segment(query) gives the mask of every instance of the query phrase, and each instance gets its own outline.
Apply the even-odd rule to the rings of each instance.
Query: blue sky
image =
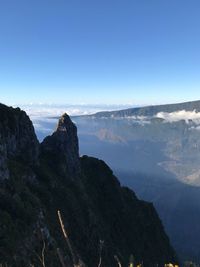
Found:
[[[52,103],[61,104],[65,103],[76,104],[85,103],[126,104],[142,104],[166,103],[200,99],[200,0],[103,0],[99,1],[95,0],[0,0],[0,102],[9,103]]]

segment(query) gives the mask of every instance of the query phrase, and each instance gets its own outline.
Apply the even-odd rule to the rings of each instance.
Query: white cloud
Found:
[[[105,111],[117,110],[126,108],[125,106],[115,105],[88,105],[84,104],[80,105],[49,105],[40,103],[40,104],[33,105],[35,104],[24,105],[20,105],[20,108],[26,111],[29,116],[33,119],[45,118],[52,117],[58,117],[65,113],[66,113],[71,116],[82,115],[88,115],[96,113],[96,112]]]
[[[196,124],[200,124],[200,112],[198,112],[195,110],[191,111],[182,110],[178,111],[169,113],[165,112],[160,112],[155,115],[156,118],[160,118],[166,121],[167,122],[176,122],[182,120],[183,120],[187,123],[189,123],[189,121],[193,121]]]

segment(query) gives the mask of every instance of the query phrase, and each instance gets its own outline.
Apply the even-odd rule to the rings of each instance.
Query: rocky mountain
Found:
[[[50,136],[46,137],[40,145],[37,139],[31,121],[22,110],[0,105],[0,146],[1,150],[0,159],[0,263],[15,267],[36,266],[44,266],[44,262],[49,267],[78,265],[83,266],[97,266],[101,257],[102,266],[116,266],[116,255],[124,267],[128,264],[129,256],[133,254],[136,262],[144,262],[144,266],[162,266],[167,262],[176,262],[176,257],[160,220],[152,204],[144,201],[140,201],[130,189],[121,186],[111,169],[101,160],[85,156],[79,157],[77,129],[66,113],[60,119],[56,131]],[[62,230],[59,224],[57,213],[58,209],[62,218]]]

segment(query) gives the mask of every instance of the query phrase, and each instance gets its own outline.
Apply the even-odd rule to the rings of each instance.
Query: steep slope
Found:
[[[99,260],[100,240],[104,240],[102,255],[102,266],[117,266],[113,255],[117,255],[123,264],[127,264],[129,256],[133,253],[137,262],[143,261],[146,266],[162,265],[167,262],[176,260],[174,252],[170,245],[161,223],[152,205],[146,202],[139,201],[131,190],[121,187],[119,183],[108,166],[103,162],[97,159],[86,157],[79,158],[77,132],[75,126],[66,114],[60,119],[56,130],[51,136],[47,137],[40,146],[35,136],[33,127],[28,117],[20,110],[1,106],[0,121],[1,146],[4,152],[0,164],[1,169],[0,200],[0,263],[6,263],[11,266],[23,267],[32,264],[36,266],[41,265],[40,260],[44,248],[46,266],[61,266],[57,253],[65,255],[64,259],[71,267],[72,259],[69,247],[67,247],[60,228],[57,217],[57,210],[60,210],[69,236],[75,260],[81,259],[87,267],[97,266]]]
[[[143,201],[139,201],[133,192],[129,189],[125,187],[121,187],[117,179],[113,176],[112,172],[105,163],[94,158],[82,157],[82,164],[85,175],[85,180],[86,190],[91,199],[95,209],[98,213],[102,221],[102,225],[107,225],[106,232],[100,237],[108,241],[105,242],[111,246],[106,248],[109,257],[114,254],[123,255],[124,260],[129,258],[130,254],[134,254],[134,255],[138,262],[144,262],[145,266],[151,266],[152,262],[162,264],[168,261],[172,250],[165,245],[169,242],[164,233],[163,229],[153,206],[153,205]],[[161,263],[159,259],[161,254],[166,259]],[[93,180],[95,176],[97,179]],[[168,255],[167,257],[163,255]]]

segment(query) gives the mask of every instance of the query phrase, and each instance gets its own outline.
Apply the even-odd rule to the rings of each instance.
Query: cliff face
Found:
[[[18,109],[9,108],[4,105],[0,104],[0,180],[7,179],[9,178],[9,174],[8,161],[16,158],[25,164],[28,164],[35,165],[38,157],[39,145],[35,134],[32,123],[26,113],[17,108]]]
[[[149,267],[175,261],[175,254],[164,231],[163,227],[152,204],[139,200],[131,190],[121,187],[118,181],[110,169],[103,161],[85,156],[79,159],[77,132],[76,127],[65,113],[60,119],[56,131],[39,145],[31,122],[24,112],[17,109],[13,109],[2,105],[0,109],[0,141],[1,145],[0,170],[0,263],[7,263],[11,266],[28,266],[32,264],[36,266],[41,265],[40,259],[44,250],[46,266],[52,267],[61,266],[58,255],[62,254],[67,266],[71,266],[73,259],[80,259],[88,267],[98,266],[100,250],[102,254],[102,266],[116,267],[115,255],[119,258],[123,266],[127,266],[129,256],[133,254],[137,263],[142,262]],[[58,222],[57,209],[61,212],[73,252],[71,256],[69,245],[67,247]]]

